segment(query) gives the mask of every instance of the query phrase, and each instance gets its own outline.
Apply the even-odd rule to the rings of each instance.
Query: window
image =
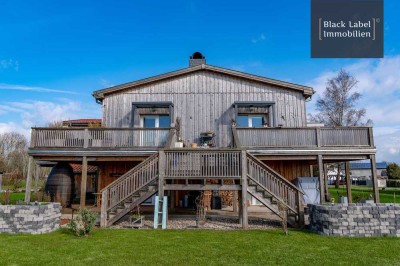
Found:
[[[166,128],[170,127],[170,119],[169,115],[142,115],[141,118],[141,127],[148,128]]]
[[[235,102],[234,104],[236,123],[238,127],[272,127],[275,125],[274,108],[274,102]]]
[[[266,117],[268,116],[264,115],[260,114],[261,115],[247,115],[239,114],[237,118],[237,125],[240,127],[261,127],[268,126],[268,123]]]

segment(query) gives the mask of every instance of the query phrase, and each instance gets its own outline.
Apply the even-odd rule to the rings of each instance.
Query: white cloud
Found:
[[[367,111],[367,117],[372,119],[374,124],[375,143],[378,149],[377,160],[384,160],[400,162],[399,154],[400,146],[400,55],[375,60],[377,59],[366,59],[360,60],[356,63],[343,66],[342,68],[350,72],[359,81],[355,90],[362,94],[362,98],[359,103],[359,107],[364,107]],[[308,84],[316,90],[316,95],[313,96],[313,100],[308,105],[308,112],[315,113],[315,103],[318,98],[325,89],[327,80],[335,76],[339,69],[331,69],[323,72]]]
[[[377,152],[377,160],[382,161],[395,162],[400,163],[400,130],[397,131],[390,134],[381,135],[376,137],[375,138],[375,142],[378,149]]]
[[[29,86],[12,84],[8,84],[0,83],[0,90],[15,90],[26,91],[45,92],[55,93],[74,94],[79,94],[79,93],[71,91],[64,90],[50,89],[41,87]]]
[[[14,69],[16,71],[20,70],[19,69],[19,62],[17,60],[9,59],[1,59],[0,62],[0,68],[5,69]]]
[[[254,38],[250,41],[253,43],[257,43],[265,40],[266,38],[264,34],[265,33],[261,33],[260,35],[255,38]]]
[[[72,119],[85,118],[100,117],[101,108],[96,103],[83,105],[79,102],[68,99],[58,99],[58,102],[37,101],[9,102],[3,105],[0,105],[0,114],[7,119],[2,118],[2,120],[8,120],[10,121],[0,123],[0,133],[14,131],[21,133],[29,138],[31,127],[40,126],[45,126],[50,122]]]
[[[23,135],[29,140],[30,138],[30,128],[23,127],[19,124],[17,124],[13,122],[8,122],[6,123],[0,123],[0,134],[7,132],[17,132]]]

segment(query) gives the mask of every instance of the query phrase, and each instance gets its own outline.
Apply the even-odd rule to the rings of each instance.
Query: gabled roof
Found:
[[[92,95],[98,100],[103,100],[106,94],[117,92],[122,90],[166,79],[175,77],[186,74],[191,73],[198,71],[205,70],[228,75],[249,80],[267,84],[281,87],[294,90],[301,91],[306,98],[311,97],[314,93],[313,88],[309,87],[278,80],[267,78],[260,76],[245,73],[237,71],[214,66],[209,65],[205,64],[200,65],[186,68],[151,77],[127,83],[107,88],[100,90],[94,91]]]

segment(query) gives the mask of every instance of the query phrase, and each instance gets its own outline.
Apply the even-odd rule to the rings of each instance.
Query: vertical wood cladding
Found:
[[[114,181],[127,172],[135,166],[141,162],[139,161],[126,161],[122,162],[109,162],[99,163],[98,167],[99,171],[98,176],[98,191],[99,191],[109,184]]]
[[[231,122],[235,115],[232,105],[235,101],[268,101],[275,102],[275,109],[276,125],[281,124],[288,127],[297,127],[306,126],[305,100],[301,92],[272,86],[206,70],[202,70],[166,80],[148,84],[105,96],[103,103],[103,122],[108,127],[130,127],[132,120],[132,102],[160,102],[171,101],[174,105],[174,119],[181,116],[181,131],[183,139],[187,144],[194,142],[199,143],[199,136],[201,132],[212,131],[216,132],[216,142],[219,147],[227,147],[231,142]]]
[[[267,160],[262,162],[264,163],[280,174],[288,180],[292,182],[298,177],[306,177],[311,176],[309,164],[307,161],[275,161],[271,161]]]

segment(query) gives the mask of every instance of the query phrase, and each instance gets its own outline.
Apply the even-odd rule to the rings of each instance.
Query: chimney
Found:
[[[203,64],[206,64],[206,61],[204,56],[199,52],[195,52],[191,57],[190,55],[189,63],[189,67],[192,67]]]

